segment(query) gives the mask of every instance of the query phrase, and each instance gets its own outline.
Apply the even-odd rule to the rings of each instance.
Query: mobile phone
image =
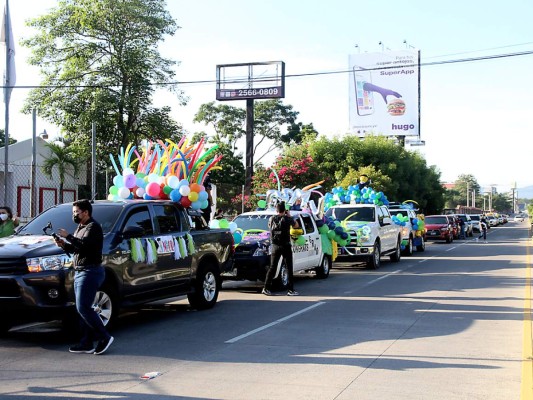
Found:
[[[363,71],[359,69],[354,68],[355,91],[356,97],[356,103],[357,111],[358,115],[362,116],[369,115],[373,114],[374,110],[374,105],[373,92],[364,89],[365,83],[371,83],[371,76],[370,71]]]

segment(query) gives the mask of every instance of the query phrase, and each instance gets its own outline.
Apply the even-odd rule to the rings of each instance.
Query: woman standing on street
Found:
[[[6,237],[12,235],[16,226],[18,225],[18,217],[14,216],[10,208],[6,206],[0,208],[0,238]]]

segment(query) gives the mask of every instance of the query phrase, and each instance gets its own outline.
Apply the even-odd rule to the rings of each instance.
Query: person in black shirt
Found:
[[[75,271],[74,288],[77,311],[80,317],[80,323],[82,334],[82,338],[79,344],[70,347],[69,351],[73,353],[87,353],[102,354],[108,349],[114,339],[107,331],[97,312],[93,309],[93,305],[97,291],[105,279],[105,271],[102,265],[103,232],[101,225],[92,218],[92,206],[89,200],[84,199],[73,202],[73,221],[79,224],[74,234],[70,234],[64,229],[58,229],[58,235],[64,239],[56,238],[56,245],[62,248],[69,253],[73,253],[73,263]],[[99,341],[95,348],[94,344],[95,340]]]
[[[282,256],[288,269],[288,290],[287,295],[296,297],[299,293],[294,290],[293,275],[293,261],[290,234],[290,227],[299,228],[298,222],[291,218],[289,211],[286,210],[285,202],[279,202],[276,208],[277,214],[269,218],[268,225],[272,244],[270,265],[266,276],[265,283],[262,293],[266,295],[272,295],[271,291],[272,281],[280,259]]]
[[[207,221],[206,222],[208,226],[211,218],[212,207],[213,201],[211,192],[212,190],[212,186],[211,179],[209,173],[208,173],[205,178],[203,184],[204,187],[208,195],[208,206],[204,209],[202,209],[202,213],[205,221]]]

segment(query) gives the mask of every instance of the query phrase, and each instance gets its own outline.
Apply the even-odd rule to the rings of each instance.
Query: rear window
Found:
[[[470,216],[471,220],[480,221],[480,216],[478,215],[472,215]]]
[[[425,224],[447,224],[449,223],[446,217],[442,217],[436,216],[438,217],[426,217],[425,220]]]

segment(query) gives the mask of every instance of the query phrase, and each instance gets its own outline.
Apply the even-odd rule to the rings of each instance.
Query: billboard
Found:
[[[376,134],[390,136],[420,136],[420,54],[418,50],[401,50],[375,53],[354,54],[349,56],[350,79],[349,88],[349,112],[350,132],[362,136],[369,134]]]

